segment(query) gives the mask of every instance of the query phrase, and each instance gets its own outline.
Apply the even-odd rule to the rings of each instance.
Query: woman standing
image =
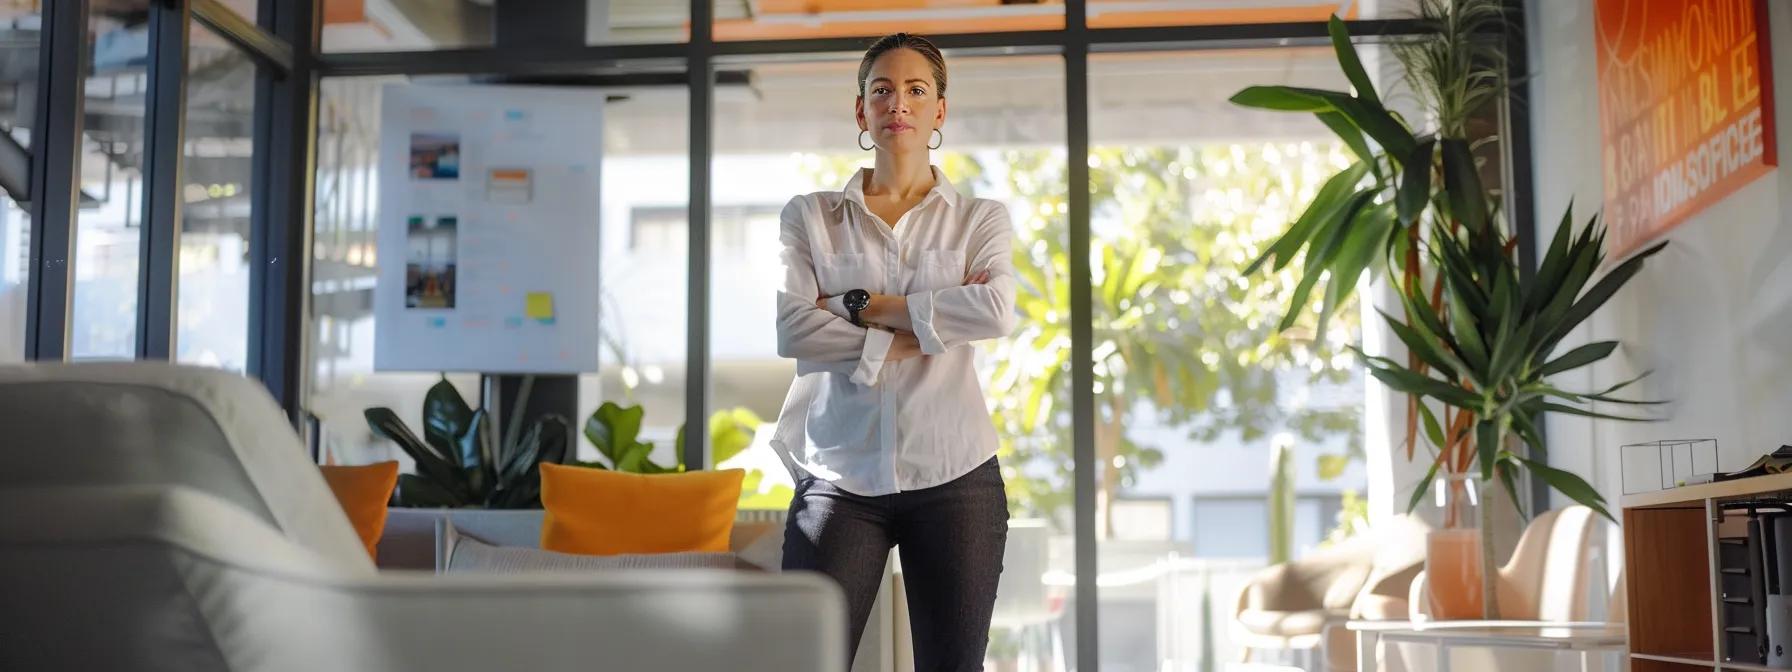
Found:
[[[785,532],[784,569],[823,571],[842,585],[848,601],[848,665],[863,634],[892,547],[899,545],[918,671],[981,670],[1007,533],[1008,511],[994,428],[973,363],[972,342],[1007,336],[1015,326],[1010,216],[999,202],[961,196],[929,159],[944,140],[947,74],[942,53],[922,37],[898,33],[874,42],[860,63],[855,107],[861,149],[874,153],[873,167],[860,170],[843,189],[795,197],[780,217],[785,281],[777,299],[779,356],[798,360],[798,377],[783,408],[773,444],[798,481]]]

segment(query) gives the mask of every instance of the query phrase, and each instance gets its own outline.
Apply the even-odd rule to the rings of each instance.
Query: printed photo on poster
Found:
[[[528,168],[490,168],[488,175],[487,200],[493,203],[519,205],[529,203],[532,196],[531,173]]]
[[[411,215],[407,223],[408,252],[406,270],[406,309],[451,309],[455,307],[456,288],[458,220],[457,216],[440,216],[433,219],[420,215]]]
[[[455,133],[411,133],[410,138],[410,169],[412,178],[422,180],[454,180],[459,178],[460,154],[460,135]]]

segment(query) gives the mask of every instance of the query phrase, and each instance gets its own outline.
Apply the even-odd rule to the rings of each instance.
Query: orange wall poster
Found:
[[[1615,256],[1626,254],[1777,166],[1766,8],[1766,0],[1596,0],[1596,38],[1606,222],[1609,228],[1609,251]]]

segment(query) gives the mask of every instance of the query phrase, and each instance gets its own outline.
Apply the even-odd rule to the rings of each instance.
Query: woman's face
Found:
[[[898,48],[886,52],[874,61],[867,78],[865,88],[854,103],[860,129],[869,131],[874,144],[882,150],[901,153],[926,151],[933,131],[943,125],[946,112],[946,101],[938,95],[932,70],[926,58],[912,49]]]

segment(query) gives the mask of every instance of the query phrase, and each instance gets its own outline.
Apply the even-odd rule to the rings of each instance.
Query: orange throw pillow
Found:
[[[323,476],[348,517],[371,557],[377,559],[377,545],[382,535],[387,516],[388,503],[394,490],[398,473],[398,463],[393,460],[362,466],[320,466]]]
[[[740,469],[648,475],[545,463],[541,464],[541,497],[545,512],[540,546],[548,551],[592,555],[606,555],[687,552],[729,552],[731,535],[745,471]]]

